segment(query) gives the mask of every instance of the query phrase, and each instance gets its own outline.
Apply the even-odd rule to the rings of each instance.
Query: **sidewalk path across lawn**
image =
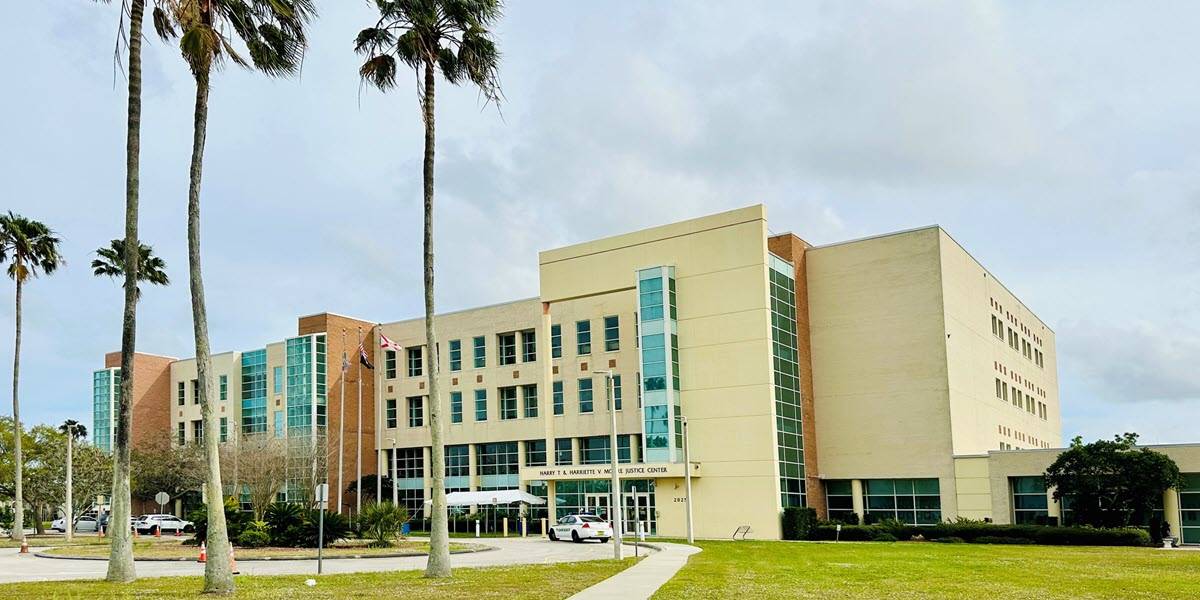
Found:
[[[698,547],[681,544],[655,542],[654,546],[661,550],[653,552],[637,564],[572,596],[570,600],[619,600],[648,599],[664,584],[674,576],[688,561],[688,557],[702,550]]]
[[[451,555],[451,565],[456,568],[568,562],[612,558],[611,544],[555,542],[539,538],[487,538],[478,541],[496,550]],[[81,579],[102,579],[106,573],[108,561],[57,559],[18,554],[18,549],[0,549],[0,583]],[[425,569],[426,556],[386,558],[333,559],[324,561],[323,573],[343,573]],[[239,561],[238,566],[242,575],[316,574],[316,560],[274,560],[270,561]],[[192,562],[135,561],[138,577],[195,576],[203,574],[204,564]],[[457,541],[475,543],[475,539],[462,539]]]

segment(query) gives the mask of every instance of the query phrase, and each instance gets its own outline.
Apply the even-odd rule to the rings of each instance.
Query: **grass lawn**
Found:
[[[237,577],[237,598],[274,599],[337,598],[400,598],[417,600],[454,598],[495,599],[529,598],[546,599],[565,598],[632,565],[632,558],[619,563],[610,560],[546,565],[541,564],[499,568],[457,569],[450,580],[430,580],[423,578],[421,571],[407,571],[319,576],[316,587],[308,587],[304,583],[311,575]],[[99,581],[63,581],[0,585],[0,598],[110,598],[114,597],[163,598],[197,597],[202,586],[201,577],[172,577],[140,580],[127,586]]]
[[[390,548],[371,548],[362,544],[352,545],[341,545],[324,549],[323,553],[324,557],[387,555],[422,555],[428,552],[428,542],[403,541]],[[172,541],[152,541],[144,540],[134,542],[134,559],[157,558],[175,558],[196,559],[200,548]],[[238,559],[269,558],[277,559],[300,558],[316,558],[316,549],[286,548],[243,548],[235,550]],[[69,546],[50,548],[45,554],[68,557],[108,557],[110,548],[106,545]],[[451,545],[451,553],[478,550],[478,545],[457,543]]]
[[[1158,550],[1147,548],[1121,548],[919,543],[861,543],[751,542],[697,542],[704,551],[691,557],[687,565],[653,597],[657,600],[680,598],[967,598],[992,600],[1012,598],[1061,599],[1094,598],[1200,598],[1200,552]]]

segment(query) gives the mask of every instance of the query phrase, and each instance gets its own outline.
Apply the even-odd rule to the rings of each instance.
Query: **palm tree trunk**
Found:
[[[229,557],[231,549],[227,534],[220,469],[218,417],[212,406],[209,390],[211,386],[210,355],[206,311],[201,271],[200,236],[200,193],[203,156],[206,134],[209,87],[209,66],[196,73],[196,92],[194,116],[194,131],[188,202],[188,221],[187,232],[190,287],[191,291],[198,384],[205,435],[203,441],[206,458],[207,535],[206,542],[210,558],[205,565],[204,593],[232,594],[235,589]]]
[[[130,8],[127,131],[127,168],[124,260],[125,264],[124,303],[122,324],[121,381],[117,407],[110,523],[110,554],[106,579],[115,582],[129,582],[136,579],[130,528],[131,511],[130,472],[130,435],[132,427],[133,363],[136,339],[137,278],[139,266],[138,213],[140,168],[141,60],[140,54],[145,0],[131,0]]]
[[[18,254],[15,258],[16,265],[15,322],[15,339],[13,373],[13,394],[14,448],[15,471],[14,516],[11,539],[15,541],[24,541],[24,515],[23,482],[22,429],[20,418],[18,396],[20,351],[22,328],[22,293],[23,283],[21,274],[22,264],[21,258]]]
[[[435,134],[435,76],[433,63],[426,63],[424,73],[423,113],[425,129],[423,176],[424,208],[424,230],[423,247],[426,347],[428,371],[431,444],[432,503],[430,550],[425,576],[441,578],[451,576],[447,515],[444,482],[444,449],[442,439],[441,408],[438,381],[439,370],[435,331],[433,225]]]

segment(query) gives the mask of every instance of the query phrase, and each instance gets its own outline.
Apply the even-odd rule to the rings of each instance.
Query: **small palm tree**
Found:
[[[239,66],[254,68],[270,76],[289,76],[298,72],[307,43],[305,28],[315,13],[312,0],[156,0],[153,20],[158,34],[165,39],[179,38],[180,50],[193,75],[196,85],[193,139],[189,177],[187,237],[198,385],[205,431],[218,432],[218,417],[208,400],[211,385],[209,340],[200,259],[200,193],[204,150],[207,131],[211,71],[227,58]],[[218,435],[207,435],[204,441],[207,466],[206,492],[209,499],[206,541],[209,552],[216,556],[228,555],[230,547],[222,503],[210,499],[222,498]],[[204,592],[230,594],[235,590],[232,573],[227,560],[214,560],[206,562]],[[235,37],[242,41],[249,54],[248,61],[233,46]]]
[[[72,419],[68,419],[59,427],[59,431],[65,434],[67,439],[66,470],[66,475],[65,492],[66,490],[64,521],[66,540],[71,540],[74,532],[73,497],[73,447],[75,442],[88,434],[85,426]]]
[[[91,264],[95,276],[106,276],[112,278],[125,278],[125,239],[113,239],[108,247],[102,247],[96,250],[97,257]],[[170,284],[166,271],[165,261],[160,257],[154,254],[151,246],[138,243],[138,267],[137,278],[139,282],[146,282],[156,285],[165,286]],[[135,292],[135,297],[140,300],[141,291],[138,287]]]
[[[22,296],[24,284],[41,273],[52,274],[65,262],[59,250],[60,240],[51,229],[42,223],[9,212],[5,215],[0,215],[0,264],[8,264],[7,273],[15,282],[15,338],[13,372],[13,390],[14,452],[15,472],[14,517],[11,538],[16,541],[24,540],[23,465],[21,441],[22,435],[19,406],[19,382],[20,350],[22,330]]]
[[[375,0],[381,16],[374,26],[362,30],[355,40],[355,51],[368,57],[360,69],[362,79],[383,91],[395,88],[397,60],[412,68],[423,81],[423,88],[418,95],[425,130],[423,171],[424,223],[423,247],[426,347],[435,349],[434,306],[433,216],[435,139],[435,75],[437,71],[451,84],[471,83],[477,87],[486,102],[499,102],[501,96],[498,78],[499,53],[488,29],[501,16],[500,0]],[[444,459],[437,361],[429,361],[428,376],[430,412],[432,490],[432,516],[431,547],[425,575],[429,577],[450,577],[448,523],[444,484]]]

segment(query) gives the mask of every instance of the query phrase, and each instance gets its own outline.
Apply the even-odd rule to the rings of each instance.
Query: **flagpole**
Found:
[[[381,406],[380,397],[381,385],[377,370],[373,374],[375,394],[373,398],[375,409],[374,425],[373,430],[375,433],[374,445],[377,453],[376,468],[377,472],[376,491],[376,503],[379,504],[382,500],[382,470],[383,472],[380,429],[381,423]],[[376,364],[381,363],[379,358],[381,343],[376,343],[374,351],[376,359]],[[373,330],[378,331],[381,326],[380,324],[376,324]]]
[[[357,445],[356,468],[356,480],[361,484],[362,472],[362,383],[361,375],[362,367],[362,362],[360,359],[358,368],[357,387],[358,396],[357,401],[357,422],[356,439]],[[360,513],[362,496],[361,491],[361,485],[356,486],[356,517]],[[357,335],[360,342],[360,348],[362,348],[362,337],[361,324],[357,329]],[[361,354],[365,358],[365,349]]]
[[[344,488],[343,476],[344,470],[344,450],[343,435],[344,427],[345,387],[345,381],[348,371],[346,345],[346,332],[344,327],[342,330],[342,344],[343,352],[341,368],[339,412],[338,453],[338,484],[336,496],[338,500],[337,513],[341,515],[343,506],[342,495]]]

